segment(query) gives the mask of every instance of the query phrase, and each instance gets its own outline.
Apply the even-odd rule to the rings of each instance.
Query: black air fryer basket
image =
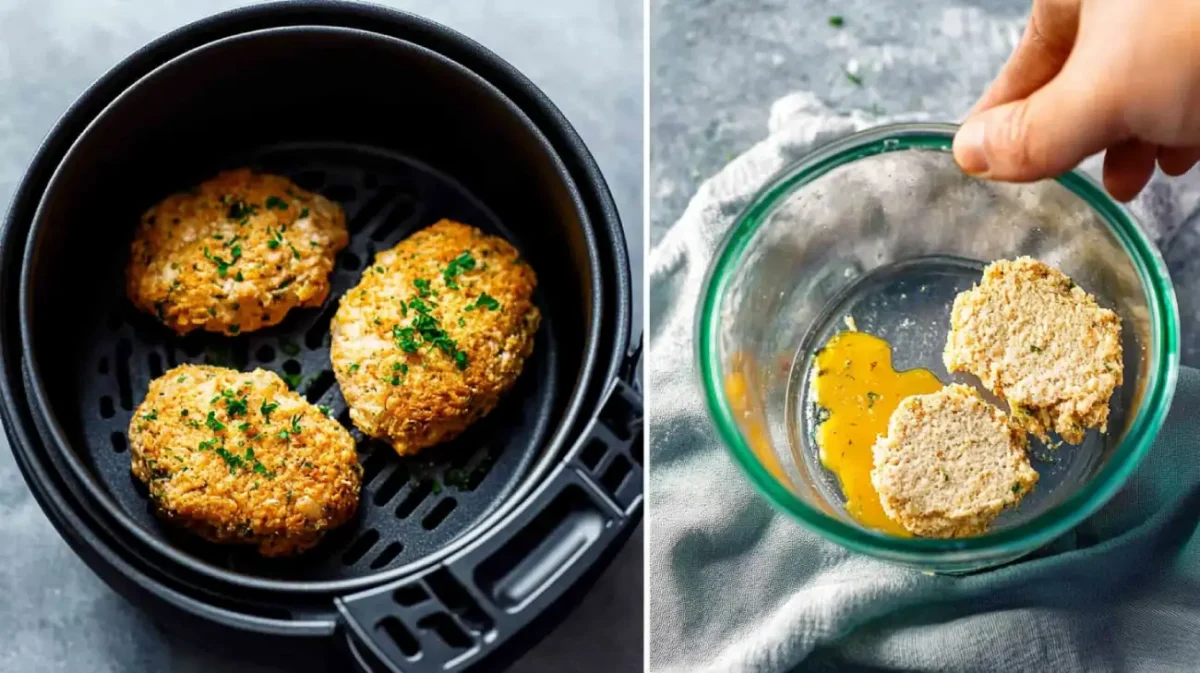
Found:
[[[530,82],[493,54],[446,28],[409,15],[336,2],[287,2],[233,11],[182,28],[129,57],[85,93],[49,135],[15,196],[0,244],[3,421],[26,481],[58,530],[96,572],[132,600],[189,624],[319,650],[341,643],[362,671],[456,670],[510,660],[531,636],[516,637],[533,619],[552,615],[612,557],[642,515],[641,404],[630,346],[631,295],[624,238],[612,199],[588,151],[563,117]],[[151,379],[178,363],[205,362],[278,371],[312,402],[326,405],[349,428],[348,414],[329,367],[329,323],[339,295],[354,284],[375,253],[441,218],[457,219],[511,239],[538,274],[543,325],[521,378],[495,411],[452,443],[406,459],[355,432],[365,473],[359,515],[295,560],[264,560],[248,549],[213,546],[162,525],[152,514],[144,490],[130,474],[126,428]],[[294,311],[281,325],[233,338],[201,334],[178,337],[132,308],[123,293],[124,264],[137,215],[166,194],[238,165],[280,173],[339,202],[347,212],[352,244],[339,256],[330,299],[319,309]]]

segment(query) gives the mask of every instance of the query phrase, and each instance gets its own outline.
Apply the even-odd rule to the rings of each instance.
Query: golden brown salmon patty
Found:
[[[537,279],[532,269],[520,259],[518,251],[506,241],[460,223],[442,220],[378,254],[358,285],[343,296],[332,322],[331,361],[354,424],[368,435],[389,441],[400,455],[413,454],[426,447],[452,439],[495,407],[502,394],[512,386],[532,350],[541,315],[531,300]]]
[[[1060,271],[1030,257],[999,261],[986,267],[981,284],[956,296],[951,315],[951,328],[944,353],[944,363],[950,372],[966,371],[978,377],[989,390],[1009,403],[1014,421],[1046,442],[1051,429],[1072,445],[1082,441],[1087,428],[1107,429],[1110,396],[1123,381],[1123,369],[1120,319],[1113,311],[1101,308],[1091,296]]]
[[[187,192],[172,195],[145,213],[136,232],[127,269],[127,295],[139,309],[155,316],[180,335],[198,328],[234,335],[279,323],[292,308],[319,306],[328,295],[336,253],[348,244],[345,216],[340,206],[319,195],[302,190],[287,178],[240,169],[222,173]]]
[[[276,373],[259,369],[247,374],[215,366],[180,365],[152,382],[129,427],[133,474],[145,484],[160,516],[213,542],[255,544],[264,557],[298,553],[315,545],[327,531],[348,521],[357,509],[362,471],[351,435],[339,423],[289,389]]]
[[[1004,508],[1016,505],[1038,480],[1038,474],[1030,465],[1026,451],[1027,441],[1025,432],[1011,424],[1002,412],[984,401],[974,389],[957,383],[931,394],[906,397],[889,419],[888,436],[879,438],[873,447],[874,466],[871,477],[886,514],[915,535],[930,537],[964,537],[983,533]]]

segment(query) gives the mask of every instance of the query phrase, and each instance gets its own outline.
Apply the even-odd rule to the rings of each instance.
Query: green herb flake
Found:
[[[142,418],[147,421],[152,421],[157,420],[158,417],[156,409],[152,409],[151,412],[143,415]]]
[[[862,86],[863,82],[861,77],[846,70],[845,75],[847,80],[857,86]]]
[[[235,277],[235,279],[239,282],[245,281],[242,272],[238,271]]]
[[[432,295],[433,293],[430,287],[430,282],[426,279],[414,279],[413,284],[417,289],[421,298],[426,298]]]
[[[329,406],[325,405],[318,405],[318,409],[321,413],[327,417],[332,417],[332,410]]]
[[[492,311],[498,310],[500,306],[499,302],[484,291],[479,297],[473,305],[474,306],[480,308],[485,308]]]
[[[466,323],[464,319],[465,318],[459,317],[457,323],[459,327],[465,327]]]
[[[359,363],[352,363],[349,367],[348,369],[350,373],[354,373],[358,371],[360,367]]]
[[[205,451],[219,444],[219,440],[215,438],[209,440],[203,441],[199,443],[198,448],[201,451]]]
[[[278,196],[272,195],[266,199],[265,204],[266,209],[271,210],[271,209],[284,210],[288,209],[288,203]]]
[[[237,469],[243,466],[244,462],[242,458],[227,451],[224,447],[216,448],[216,453],[224,460],[229,467],[230,474],[235,474]]]
[[[845,22],[843,16],[831,16],[828,20],[828,24],[832,27],[839,28],[843,27]]]
[[[279,405],[273,402],[268,403],[265,399],[260,406],[260,413],[264,418],[266,423],[270,424],[270,414],[276,410]]]
[[[305,206],[300,212],[298,219],[303,219],[308,217],[309,215],[309,209]]]
[[[446,286],[452,289],[459,289],[456,278],[463,273],[475,269],[476,263],[469,251],[465,251],[457,257],[453,259],[443,271],[443,279]]]
[[[392,386],[400,385],[401,381],[400,377],[396,375],[395,375],[391,377],[390,382]]]
[[[301,373],[292,374],[285,373],[281,377],[292,390],[297,390],[303,381],[303,377]]]
[[[209,411],[207,415],[206,422],[207,427],[208,427],[215,432],[224,430],[226,426],[216,418],[214,411]]]
[[[302,416],[301,414],[297,414],[291,417],[291,430],[292,434],[297,435],[301,434],[301,427],[299,421]]]
[[[291,435],[288,430],[285,429],[280,431],[277,435],[281,440],[287,441]]]
[[[229,326],[228,330],[231,335],[237,335],[240,331],[240,325],[236,324],[233,324]]]
[[[301,259],[301,256],[299,252],[295,247],[295,246],[288,242],[288,247],[291,249],[294,259],[297,260]]]
[[[1029,348],[1030,348],[1030,352],[1035,353],[1039,353],[1044,352],[1042,348],[1034,345],[1030,345]]]
[[[1018,494],[1021,490],[1021,486],[1019,482],[1018,483],[1014,483],[1011,490],[1013,494]]]
[[[868,408],[872,408],[877,400],[881,398],[880,394],[873,392],[868,392],[867,395],[868,404]]]

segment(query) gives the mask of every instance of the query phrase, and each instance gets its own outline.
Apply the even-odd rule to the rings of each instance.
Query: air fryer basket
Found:
[[[90,120],[47,187],[28,243],[21,292],[3,305],[5,426],[25,417],[13,347],[16,299],[21,307],[29,415],[38,427],[9,433],[27,478],[48,510],[73,496],[77,513],[108,533],[112,552],[140,565],[134,580],[201,604],[184,608],[245,629],[287,633],[290,623],[311,634],[313,624],[342,623],[362,666],[410,670],[465,666],[475,662],[540,612],[614,540],[640,512],[640,398],[615,377],[628,342],[628,278],[609,197],[574,134],[528,83],[473,43],[420,19],[336,3],[291,3],[234,12],[185,29],[136,55],[90,91],[52,134],[17,196],[4,235],[5,278],[12,293],[12,247],[29,223],[31,201],[71,135]],[[344,404],[328,370],[327,327],[339,294],[354,283],[373,253],[443,216],[462,220],[512,239],[540,276],[539,304],[546,318],[532,358],[513,392],[489,418],[431,459],[399,460],[388,447],[360,441],[366,473],[359,520],[334,533],[313,554],[280,564],[200,543],[166,529],[153,518],[129,471],[123,431],[150,378],[178,362],[215,361],[272,368],[300,379],[299,390],[347,422]],[[121,275],[136,214],[166,193],[238,164],[282,173],[343,203],[349,217],[353,244],[339,258],[332,297],[322,309],[295,312],[282,325],[231,340],[211,335],[175,337],[123,301]],[[93,119],[101,100],[112,101],[122,74],[131,79],[172,58]],[[416,42],[483,64],[486,79]],[[414,42],[317,23],[386,29]],[[449,469],[463,476],[467,487],[444,486]],[[206,47],[183,54],[200,35]],[[44,483],[54,470],[62,486]]]

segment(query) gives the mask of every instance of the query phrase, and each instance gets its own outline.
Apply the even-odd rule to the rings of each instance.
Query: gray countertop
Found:
[[[422,14],[468,34],[519,67],[559,105],[595,153],[614,194],[627,229],[639,318],[642,269],[642,8],[639,0],[458,0],[413,0],[381,3]],[[49,673],[66,672],[218,671],[236,673],[271,670],[239,663],[237,655],[220,653],[220,647],[168,634],[93,575],[57,535],[29,494],[6,445],[0,448],[0,520],[6,533],[0,552],[0,671]],[[173,28],[218,11],[250,3],[225,0],[0,0],[0,203],[6,206],[39,142],[57,118],[92,81],[142,44]],[[642,538],[640,529],[573,613],[512,668],[518,671],[592,672],[638,670],[642,660]]]

